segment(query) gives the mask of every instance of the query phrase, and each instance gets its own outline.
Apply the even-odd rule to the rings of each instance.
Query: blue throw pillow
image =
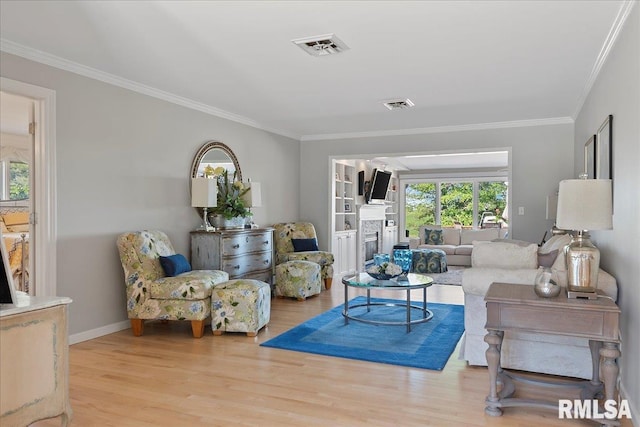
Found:
[[[444,240],[443,236],[442,231],[441,229],[425,229],[425,244],[434,245],[440,245],[444,244]]]
[[[318,251],[318,247],[316,238],[308,238],[304,239],[291,239],[295,252]]]
[[[160,256],[159,259],[162,267],[167,277],[173,277],[183,273],[191,271],[192,269],[190,264],[183,254],[176,254],[175,255],[165,256]]]

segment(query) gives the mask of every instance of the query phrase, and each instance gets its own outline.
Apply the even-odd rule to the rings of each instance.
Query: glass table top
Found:
[[[348,286],[357,287],[370,288],[374,287],[381,288],[400,288],[405,289],[430,287],[434,279],[426,275],[414,273],[408,273],[405,277],[404,275],[388,280],[379,280],[372,277],[366,273],[346,274],[342,279],[342,283]]]

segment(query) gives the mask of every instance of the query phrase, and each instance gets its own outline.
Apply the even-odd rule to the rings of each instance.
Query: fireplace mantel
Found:
[[[357,210],[358,216],[358,221],[371,220],[377,220],[384,221],[386,218],[385,213],[386,209],[386,205],[360,205]]]

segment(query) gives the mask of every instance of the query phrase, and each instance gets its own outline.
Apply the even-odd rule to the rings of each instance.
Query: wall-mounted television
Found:
[[[376,204],[383,204],[386,198],[390,180],[392,174],[391,172],[374,169],[369,194],[367,198],[367,203]]]

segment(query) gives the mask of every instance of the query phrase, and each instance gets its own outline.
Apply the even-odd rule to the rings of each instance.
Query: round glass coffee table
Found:
[[[431,286],[433,282],[432,278],[423,274],[409,273],[405,276],[400,276],[396,278],[388,280],[381,280],[375,279],[366,273],[358,273],[343,276],[342,281],[344,285],[344,305],[343,314],[346,324],[351,320],[359,321],[364,323],[388,325],[406,325],[407,333],[411,331],[411,325],[430,321],[434,314],[427,307],[427,288]],[[359,307],[366,307],[366,311],[369,313],[374,306],[398,306],[406,308],[406,319],[403,321],[390,321],[367,319],[350,314],[349,310]],[[381,302],[371,301],[370,293],[372,289],[395,290],[399,290],[406,291],[406,302],[400,303]],[[366,289],[366,303],[358,304],[349,305],[349,288],[357,288]],[[422,289],[423,291],[422,305],[412,304],[410,298],[411,290]],[[411,314],[412,310],[419,310],[422,315],[412,320]]]

